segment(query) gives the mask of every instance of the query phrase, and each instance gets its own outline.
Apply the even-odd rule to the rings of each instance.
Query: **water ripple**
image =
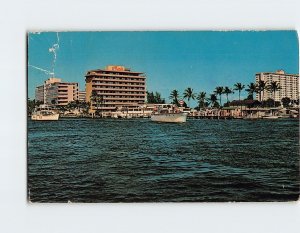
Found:
[[[30,199],[34,202],[66,202],[70,200],[74,202],[135,202],[224,201],[281,201],[296,200],[299,195],[299,138],[298,134],[299,124],[298,120],[258,121],[246,121],[234,120],[230,121],[214,120],[191,120],[184,124],[158,124],[145,119],[68,119],[55,122],[38,122],[28,121],[28,187],[30,191]]]

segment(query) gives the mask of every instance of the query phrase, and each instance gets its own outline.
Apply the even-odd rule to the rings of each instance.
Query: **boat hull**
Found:
[[[263,119],[278,119],[280,117],[276,116],[264,116]]]
[[[41,121],[49,121],[58,120],[59,118],[59,114],[52,114],[50,115],[32,115],[31,118],[32,120]]]
[[[156,122],[160,122],[177,123],[182,123],[186,122],[187,116],[187,114],[185,113],[169,113],[165,114],[157,114],[151,115],[151,120]]]

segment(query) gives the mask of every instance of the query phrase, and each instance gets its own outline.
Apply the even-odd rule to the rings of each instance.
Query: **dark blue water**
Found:
[[[29,197],[32,202],[163,202],[218,201],[285,201],[296,200],[299,195],[299,121],[290,119],[249,121],[245,120],[206,120],[202,119],[190,120],[184,124],[175,124],[155,123],[147,119],[64,119],[54,122],[39,122],[28,120],[28,185]]]

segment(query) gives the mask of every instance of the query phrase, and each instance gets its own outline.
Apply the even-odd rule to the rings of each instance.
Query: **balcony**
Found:
[[[117,77],[132,78],[137,78],[146,79],[146,76],[144,75],[128,75],[116,73],[105,74],[103,73],[96,73],[94,72],[87,75],[88,76],[95,76],[95,78],[99,79],[97,78],[102,76],[109,77]]]
[[[145,80],[128,79],[123,79],[109,78],[97,78],[92,81],[93,83],[101,81],[106,82],[108,81],[113,82],[140,82],[145,83]]]
[[[125,92],[123,91],[129,92],[138,91],[142,92],[140,91],[145,91],[145,88],[140,89],[136,88],[123,88],[125,89],[119,88],[105,88],[97,87],[93,87],[93,90],[102,91],[121,91]]]
[[[99,93],[99,92],[96,94],[103,96],[114,96],[114,98],[123,98],[119,96],[135,96],[145,97],[146,95],[146,93],[125,93],[113,92],[109,92],[105,93],[103,92]],[[127,97],[123,97],[125,98]]]
[[[121,87],[145,87],[145,83],[144,85],[139,84],[141,85],[124,84],[118,84],[110,83],[112,84],[102,83],[104,84],[100,83],[98,84],[94,84],[93,83],[92,88],[97,88],[99,86],[103,86],[101,87],[105,86],[108,87],[112,86]]]

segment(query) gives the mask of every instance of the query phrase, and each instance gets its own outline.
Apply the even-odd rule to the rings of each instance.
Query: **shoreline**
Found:
[[[262,118],[264,117],[257,118],[237,117],[217,116],[188,116],[187,119],[192,120],[274,120],[272,121],[277,120],[299,120],[299,117],[280,117],[272,119],[273,118]],[[76,120],[81,119],[98,119],[96,120],[103,119],[122,120],[139,119],[143,119],[147,120],[151,118],[149,117],[123,117],[119,118],[107,117],[97,117],[85,116],[73,117],[75,116],[70,117],[64,116],[60,116],[59,120],[64,119],[72,119]],[[36,121],[30,119],[31,116],[26,116],[32,121]]]

